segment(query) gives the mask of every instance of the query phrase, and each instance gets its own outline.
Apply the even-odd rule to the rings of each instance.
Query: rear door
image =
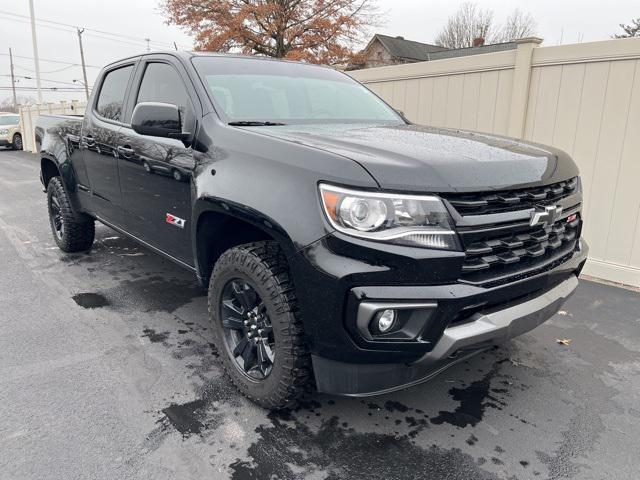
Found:
[[[122,198],[121,194],[118,167],[118,153],[117,149],[121,131],[125,101],[133,76],[135,68],[135,62],[115,66],[106,72],[102,77],[97,95],[92,99],[92,103],[86,112],[82,130],[81,143],[91,196],[91,209],[93,213],[102,219],[117,226],[122,226]]]
[[[180,140],[139,135],[128,126],[123,126],[119,142],[120,181],[124,205],[125,227],[129,232],[173,257],[189,265],[193,265],[191,238],[191,177],[195,165],[192,147],[186,147]],[[178,61],[167,55],[154,55],[142,59],[130,96],[128,117],[139,102],[158,102],[178,105],[183,119],[183,131],[194,132],[196,127],[194,103],[197,99],[189,83],[186,72]]]

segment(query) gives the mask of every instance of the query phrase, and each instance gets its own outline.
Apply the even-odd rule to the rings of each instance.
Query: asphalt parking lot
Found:
[[[206,317],[206,298],[191,274],[104,227],[100,227],[91,253],[67,255],[57,250],[51,237],[38,176],[39,162],[35,155],[0,150],[0,479],[317,479],[638,479],[640,470],[640,293],[585,280],[561,312],[537,330],[455,367],[425,385],[385,396],[361,400],[312,394],[298,410],[271,415],[240,397],[221,374]],[[555,339],[571,339],[563,346]]]

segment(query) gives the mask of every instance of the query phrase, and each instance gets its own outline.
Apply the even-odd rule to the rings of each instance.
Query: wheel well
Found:
[[[227,250],[236,246],[256,241],[267,240],[275,240],[267,232],[244,221],[222,213],[206,212],[198,220],[196,244],[197,248],[197,259],[199,267],[199,274],[203,284],[207,285],[215,264],[219,257]]]
[[[42,178],[45,188],[47,187],[50,180],[55,176],[59,176],[59,172],[57,167],[54,162],[48,159],[41,159],[41,166]]]

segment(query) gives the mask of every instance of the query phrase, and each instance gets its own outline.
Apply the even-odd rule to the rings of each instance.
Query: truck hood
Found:
[[[500,190],[538,186],[568,179],[578,174],[577,168],[569,156],[558,149],[494,135],[465,131],[410,125],[315,124],[311,125],[290,125],[274,127],[259,127],[260,133],[323,150],[346,157],[358,163],[369,172],[383,189],[422,192],[454,192]]]

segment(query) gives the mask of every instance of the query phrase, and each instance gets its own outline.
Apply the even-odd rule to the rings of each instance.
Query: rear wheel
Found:
[[[49,182],[47,189],[47,200],[50,223],[53,235],[57,245],[62,251],[70,253],[89,250],[93,243],[95,235],[95,224],[93,219],[87,216],[74,213],[60,177],[54,177]]]
[[[209,294],[209,312],[213,327],[215,342],[220,352],[225,370],[239,390],[246,396],[265,408],[278,409],[294,406],[311,382],[311,363],[300,320],[294,291],[285,257],[276,242],[257,242],[236,247],[225,252],[217,262],[210,281]]]
[[[13,136],[12,143],[12,148],[15,150],[23,150],[23,143],[21,134],[17,133]]]

